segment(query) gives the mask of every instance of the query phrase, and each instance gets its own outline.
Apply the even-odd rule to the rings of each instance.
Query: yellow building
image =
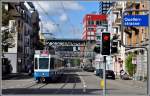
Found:
[[[41,42],[44,46],[45,44],[45,37],[43,33],[39,32],[40,43]]]

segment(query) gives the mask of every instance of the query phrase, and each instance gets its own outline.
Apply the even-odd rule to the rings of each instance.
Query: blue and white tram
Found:
[[[49,51],[45,51],[46,50],[42,51],[37,51],[34,56],[34,77],[36,81],[40,82],[44,82],[48,80],[53,80],[57,77],[63,74],[64,64],[64,60],[55,55],[52,55],[47,52]]]

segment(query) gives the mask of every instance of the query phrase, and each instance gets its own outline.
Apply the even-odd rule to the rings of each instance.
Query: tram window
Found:
[[[49,62],[49,58],[39,58],[39,69],[48,69]]]
[[[35,69],[37,69],[38,68],[37,59],[36,57],[35,59]]]
[[[50,63],[50,69],[54,69],[54,58],[51,58]]]

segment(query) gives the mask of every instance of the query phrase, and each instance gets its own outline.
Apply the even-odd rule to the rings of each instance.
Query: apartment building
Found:
[[[149,33],[148,32],[148,28],[144,27],[126,27],[124,31],[125,35],[125,44],[129,46],[139,47],[142,46],[148,47],[148,42],[149,38],[148,37]],[[146,77],[147,73],[147,51],[145,49],[141,48],[131,48],[133,49],[128,48],[128,50],[126,47],[126,55],[127,57],[129,53],[133,53],[135,56],[137,62],[136,67],[136,73],[134,74],[137,78],[141,79],[141,77]],[[130,2],[132,1],[126,3],[126,9],[135,9],[139,10],[144,9],[149,9],[149,5],[148,5],[147,1],[140,1],[132,2],[134,1]],[[131,11],[133,12],[128,12],[129,15],[143,15],[147,13],[143,12],[139,12]]]
[[[106,14],[110,7],[112,6],[114,2],[111,1],[111,0],[109,1],[100,1],[99,4],[99,14]]]
[[[32,46],[31,48],[31,40],[32,42],[31,34],[33,34],[32,31],[33,33],[31,18],[32,13],[31,12],[27,7],[26,5],[31,6],[29,7],[34,8],[30,2],[30,4],[26,2],[4,2],[3,5],[7,11],[13,18],[10,19],[8,25],[8,27],[11,32],[13,28],[14,35],[13,36],[14,42],[14,46],[8,48],[8,50],[3,51],[4,57],[9,59],[12,66],[12,72],[15,73],[20,72],[24,72],[28,63],[29,65],[32,60],[31,59],[33,48]]]
[[[126,2],[124,1],[117,1],[119,2],[115,2],[110,8],[107,12],[108,26],[108,32],[112,33],[111,34],[111,56],[112,60],[111,58],[112,61],[111,61],[113,65],[112,68],[116,74],[117,75],[119,75],[120,70],[123,69],[125,70],[125,49],[122,45],[121,47],[121,31],[122,23],[121,25],[122,12],[124,11],[126,4]]]
[[[85,40],[96,40],[96,33],[97,29],[95,29],[99,26],[102,26],[102,24],[106,24],[107,22],[106,23],[106,18],[107,16],[106,15],[92,14],[89,14],[85,15],[85,16],[83,20],[83,30],[82,39]]]

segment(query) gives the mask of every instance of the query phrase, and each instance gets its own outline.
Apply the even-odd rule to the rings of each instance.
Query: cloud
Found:
[[[64,22],[67,21],[68,18],[66,14],[62,14],[60,17],[60,21]]]
[[[78,5],[80,4],[75,1],[63,1],[62,4],[63,4],[65,9],[74,10],[84,10],[84,7],[80,5]]]
[[[84,7],[79,4],[78,2],[74,1],[32,1],[36,9],[37,10],[38,10],[40,17],[40,18],[44,25],[43,30],[45,32],[50,32],[52,33],[58,31],[58,27],[55,25],[53,25],[57,22],[52,22],[52,19],[50,19],[54,17],[57,18],[58,16],[58,20],[60,20],[59,24],[60,23],[61,23],[65,22],[68,19],[67,14],[66,12],[71,11],[71,12],[74,11],[80,11],[84,10]],[[48,16],[45,15],[47,14]],[[51,16],[53,17],[48,17]]]
[[[84,10],[84,7],[82,6],[78,3],[74,1],[33,1],[33,3],[38,11],[40,12],[38,13],[43,13],[45,12],[43,11],[47,12],[51,15],[59,15],[64,13],[63,7],[64,5],[65,10],[76,11]],[[43,10],[44,8],[44,11]]]
[[[40,19],[45,19],[45,17],[43,17],[47,14],[51,16],[58,16],[62,22],[63,21],[64,21],[68,18],[65,12],[66,11],[79,11],[84,10],[84,7],[82,6],[78,3],[74,1],[33,1],[33,3],[35,7],[38,11],[40,15],[45,15]]]
[[[50,21],[42,21],[42,23],[43,29],[41,29],[44,33],[48,33],[48,32],[52,33],[57,31],[57,27],[53,22],[49,20]],[[41,28],[42,28],[42,27],[41,26]]]

